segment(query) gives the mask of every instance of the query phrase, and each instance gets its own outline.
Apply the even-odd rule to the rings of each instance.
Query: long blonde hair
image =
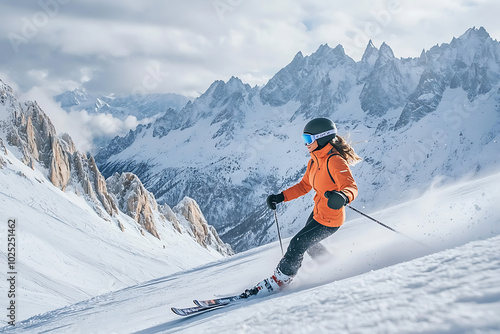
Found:
[[[342,137],[338,135],[330,142],[333,146],[346,161],[347,161],[348,165],[354,166],[356,164],[362,160],[362,158],[357,155],[350,143],[349,143]]]

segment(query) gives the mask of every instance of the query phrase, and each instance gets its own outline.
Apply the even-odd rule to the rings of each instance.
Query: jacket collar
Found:
[[[324,147],[318,150],[311,152],[311,156],[320,159],[322,159],[334,153],[338,153],[331,143],[326,143],[328,144]]]

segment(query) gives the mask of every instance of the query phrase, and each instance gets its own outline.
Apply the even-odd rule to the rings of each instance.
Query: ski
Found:
[[[210,306],[199,306],[187,308],[178,308],[172,307],[171,310],[176,314],[180,316],[188,316],[203,313],[212,310],[220,308],[229,304],[230,303],[225,303],[227,304],[218,304]]]
[[[208,307],[220,305],[226,305],[232,302],[238,301],[243,299],[240,294],[235,296],[233,296],[218,298],[216,298],[208,300],[193,300],[193,301],[197,306],[202,307]]]
[[[239,295],[217,298],[206,300],[193,300],[196,306],[189,308],[171,308],[173,312],[181,316],[186,316],[198,314],[215,309],[221,308],[227,306],[233,305],[246,300],[251,297],[256,295],[258,291],[262,289],[261,287],[253,287],[255,288],[245,290],[245,292]],[[268,290],[269,292],[273,290]]]

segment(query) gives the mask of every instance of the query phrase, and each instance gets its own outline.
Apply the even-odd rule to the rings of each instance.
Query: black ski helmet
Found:
[[[304,128],[303,133],[308,134],[316,135],[330,130],[334,130],[334,133],[316,140],[318,143],[319,148],[326,146],[326,144],[332,140],[336,137],[337,129],[335,123],[330,120],[326,118],[315,118],[307,123]]]

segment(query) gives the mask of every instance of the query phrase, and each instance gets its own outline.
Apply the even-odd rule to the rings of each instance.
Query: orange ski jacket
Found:
[[[358,189],[348,165],[346,161],[330,143],[321,149],[311,152],[311,158],[308,163],[307,169],[301,181],[297,184],[283,191],[284,201],[290,201],[306,194],[313,188],[316,192],[314,198],[315,206],[314,204],[313,218],[320,224],[331,227],[338,227],[342,225],[345,220],[345,206],[338,210],[330,209],[327,204],[328,200],[324,195],[325,192],[334,190],[343,192],[348,198],[350,203],[357,197]]]

